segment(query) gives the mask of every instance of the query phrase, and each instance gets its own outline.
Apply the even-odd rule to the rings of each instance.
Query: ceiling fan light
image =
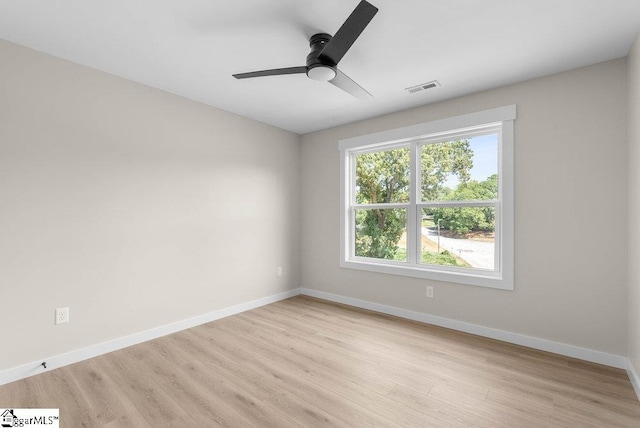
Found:
[[[310,68],[307,72],[308,77],[314,80],[327,82],[331,80],[336,77],[336,71],[332,67],[326,66],[315,66],[317,67]]]

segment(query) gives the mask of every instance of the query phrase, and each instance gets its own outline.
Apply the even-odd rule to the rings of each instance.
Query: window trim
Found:
[[[487,110],[341,140],[337,143],[340,154],[340,267],[449,282],[508,290],[514,290],[514,121],[516,117],[516,105],[510,105]],[[353,161],[355,152],[360,153],[405,144],[411,146],[411,142],[417,142],[416,147],[425,142],[430,142],[484,131],[493,126],[500,126],[498,170],[500,199],[496,203],[496,244],[498,248],[496,261],[497,269],[491,272],[479,270],[465,271],[459,268],[424,264],[408,265],[404,262],[399,262],[356,257],[351,252],[354,237],[350,236],[352,229],[351,209],[354,205],[351,192],[355,178]],[[416,162],[411,162],[412,186],[411,203],[393,204],[407,207],[407,232],[408,245],[417,245],[416,238],[409,236],[409,223],[416,220],[411,208],[415,206],[419,210],[430,203],[418,199],[420,186],[415,181],[419,180]],[[456,207],[470,202],[455,202]]]

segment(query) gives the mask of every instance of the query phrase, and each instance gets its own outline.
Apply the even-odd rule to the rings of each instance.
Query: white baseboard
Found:
[[[628,360],[628,364],[627,371],[629,378],[636,394],[639,400],[640,400],[640,377],[634,367],[630,360]]]
[[[147,341],[229,316],[292,297],[300,294],[300,288],[250,301],[170,324],[130,335],[69,352],[64,354],[47,357],[40,360],[9,369],[0,372],[0,386],[8,383],[38,374],[53,369],[68,365],[101,355],[120,349]],[[48,364],[46,370],[42,366],[43,360]]]
[[[515,344],[609,366],[628,370],[630,363],[626,357],[538,338],[487,327],[395,307],[319,291],[302,288],[301,294],[322,299],[396,316],[403,318],[434,325]]]

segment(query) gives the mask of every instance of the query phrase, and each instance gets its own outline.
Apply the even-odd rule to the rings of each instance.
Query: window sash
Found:
[[[391,143],[364,150],[350,150],[350,180],[349,233],[351,240],[349,251],[349,259],[364,260],[402,265],[427,266],[443,268],[447,266],[421,263],[422,252],[421,243],[422,237],[421,212],[423,208],[462,207],[494,207],[496,212],[495,226],[494,269],[453,267],[445,269],[455,271],[460,269],[475,270],[493,273],[500,272],[499,265],[500,254],[499,225],[499,207],[501,196],[499,188],[497,199],[487,200],[422,201],[421,182],[421,149],[426,139],[422,138],[408,142],[398,143]],[[356,158],[363,154],[387,151],[406,147],[410,147],[410,201],[401,203],[393,202],[389,203],[359,204],[355,202],[356,196]],[[407,213],[406,240],[407,238],[406,261],[399,261],[359,256],[355,254],[356,211],[368,209],[406,209]],[[458,131],[431,139],[431,143],[451,141],[451,134],[457,139],[464,139],[499,132],[500,127],[493,124],[481,130],[469,133]],[[499,149],[498,158],[501,154]]]

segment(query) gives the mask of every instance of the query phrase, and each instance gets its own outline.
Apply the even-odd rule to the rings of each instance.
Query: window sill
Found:
[[[449,271],[431,269],[423,265],[411,265],[396,263],[373,262],[365,260],[344,260],[339,264],[343,268],[353,269],[395,275],[424,279],[448,282],[506,290],[513,290],[513,279],[503,277],[493,272],[488,272],[484,275],[476,269],[472,272],[464,272],[464,269],[457,269]]]

